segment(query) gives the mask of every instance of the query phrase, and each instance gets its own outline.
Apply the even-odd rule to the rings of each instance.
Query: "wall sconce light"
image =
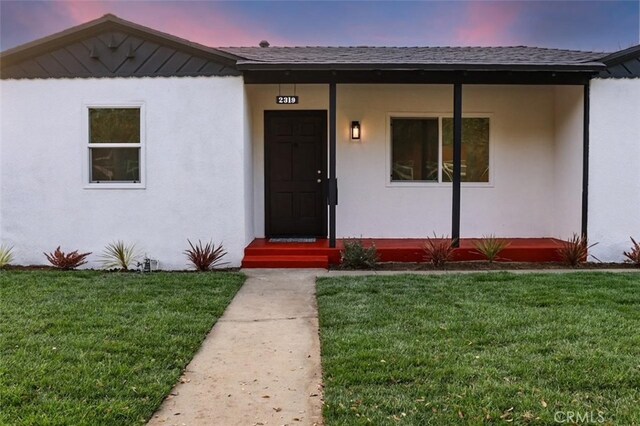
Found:
[[[361,129],[360,122],[358,121],[352,121],[351,124],[351,139],[354,140],[360,140],[361,138]]]

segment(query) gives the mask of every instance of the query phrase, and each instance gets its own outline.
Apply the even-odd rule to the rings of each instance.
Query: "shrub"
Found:
[[[12,252],[13,248],[3,244],[3,245],[0,246],[0,268],[3,268],[8,265],[13,261],[14,257]]]
[[[185,250],[185,253],[188,259],[198,271],[207,271],[214,267],[226,264],[227,262],[222,263],[221,260],[227,253],[223,248],[221,243],[217,248],[212,241],[203,246],[201,240],[198,240],[198,244],[194,246],[189,239],[188,241],[190,248]]]
[[[101,261],[104,268],[108,269],[117,268],[121,270],[127,271],[131,265],[138,261],[140,254],[134,244],[126,244],[125,242],[118,240],[107,245],[104,250],[101,256]]]
[[[374,269],[379,259],[379,257],[376,246],[373,243],[369,248],[365,248],[361,240],[344,241],[344,248],[341,252],[341,264],[344,269]]]
[[[557,252],[562,260],[562,262],[570,266],[575,267],[579,264],[586,261],[589,249],[598,243],[589,244],[586,236],[581,236],[574,233],[572,237],[567,241],[563,241],[561,248],[558,249]]]
[[[510,245],[509,241],[505,239],[501,239],[494,237],[496,236],[492,234],[484,237],[480,241],[474,242],[474,246],[478,253],[482,254],[488,261],[490,263],[494,262],[498,257],[501,252]]]
[[[630,262],[640,267],[640,243],[636,242],[633,238],[634,237],[630,237],[630,238],[632,242],[632,247],[630,251],[629,252],[623,251],[624,255],[628,258],[628,262]]]
[[[87,263],[86,258],[92,252],[84,253],[78,253],[78,250],[66,254],[60,250],[60,246],[58,246],[55,252],[49,254],[45,253],[44,254],[50,263],[55,267],[60,269],[69,270],[74,269],[82,265]]]
[[[450,261],[455,250],[454,246],[456,241],[446,236],[438,237],[435,233],[433,238],[428,237],[424,247],[425,255],[426,260],[438,268],[442,268],[446,262]]]

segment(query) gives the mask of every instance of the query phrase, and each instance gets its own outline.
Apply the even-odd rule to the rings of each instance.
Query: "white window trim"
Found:
[[[385,187],[399,187],[404,188],[411,187],[452,188],[452,182],[442,182],[443,153],[442,124],[443,118],[453,118],[453,113],[449,111],[447,112],[387,112],[386,135],[386,157],[385,162],[386,182]],[[427,118],[438,119],[438,126],[439,130],[438,139],[438,182],[420,181],[392,181],[391,176],[392,150],[392,143],[391,122],[392,118]],[[461,182],[461,187],[474,188],[490,188],[494,187],[494,177],[493,144],[493,131],[494,127],[493,122],[493,113],[486,113],[475,112],[471,113],[463,113],[462,118],[487,118],[490,120],[489,131],[489,182]]]
[[[82,176],[84,189],[146,189],[146,112],[144,102],[111,102],[109,103],[87,103],[83,104],[82,113],[82,145],[83,171]],[[139,152],[140,182],[106,182],[96,183],[90,181],[91,155],[91,147],[95,148],[99,144],[89,144],[90,133],[89,126],[89,110],[93,108],[136,108],[140,109],[140,144],[128,144],[128,148],[139,148]],[[122,147],[122,144],[117,144],[103,143],[98,146],[102,148],[117,147]]]

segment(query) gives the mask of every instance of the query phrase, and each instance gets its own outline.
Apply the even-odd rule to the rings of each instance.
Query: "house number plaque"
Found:
[[[298,104],[299,102],[299,97],[297,96],[282,96],[278,95],[280,96],[276,96],[276,103],[279,104]]]

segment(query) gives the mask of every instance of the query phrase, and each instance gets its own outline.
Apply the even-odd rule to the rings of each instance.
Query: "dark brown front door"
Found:
[[[268,237],[326,237],[327,228],[326,219],[327,207],[325,189],[326,174],[327,116],[326,111],[265,111],[265,230]]]

